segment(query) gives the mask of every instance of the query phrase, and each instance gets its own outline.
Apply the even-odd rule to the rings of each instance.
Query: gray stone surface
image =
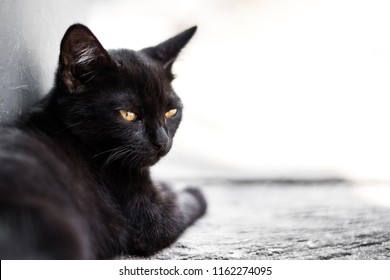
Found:
[[[209,204],[207,215],[190,228],[174,245],[154,256],[152,259],[306,259],[390,259],[390,208],[374,201],[370,195],[374,189],[379,199],[389,194],[390,187],[386,186],[379,189],[371,183],[361,184],[344,183],[311,185],[299,184],[252,184],[243,185],[237,184],[215,185],[217,184],[204,185],[202,188],[207,197]]]

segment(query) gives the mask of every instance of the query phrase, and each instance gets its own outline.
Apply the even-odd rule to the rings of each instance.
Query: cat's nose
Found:
[[[160,128],[157,128],[154,136],[152,140],[152,143],[159,148],[159,149],[164,148],[168,145],[169,141],[169,137],[166,131],[163,127],[158,127]]]

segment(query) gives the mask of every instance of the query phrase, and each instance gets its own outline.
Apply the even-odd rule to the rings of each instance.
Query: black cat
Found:
[[[123,49],[106,51],[87,27],[77,24],[68,29],[61,42],[59,62],[54,88],[36,105],[14,125],[0,127],[0,259],[106,259],[128,254],[132,255],[149,256],[173,243],[186,228],[206,212],[206,200],[197,188],[189,188],[176,194],[166,185],[153,183],[148,169],[170,150],[173,137],[182,118],[182,103],[170,85],[173,78],[171,67],[177,56],[196,31],[195,26],[156,46],[137,51]]]

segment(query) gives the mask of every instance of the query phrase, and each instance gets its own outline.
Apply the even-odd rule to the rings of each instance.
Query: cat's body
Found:
[[[148,169],[170,150],[173,137],[181,121],[182,106],[179,98],[174,92],[170,84],[172,80],[171,66],[179,52],[194,34],[195,28],[190,29],[156,46],[139,51],[122,50],[106,51],[90,31],[83,25],[74,25],[69,28],[62,41],[59,67],[54,88],[46,97],[19,120],[16,125],[0,127],[0,255],[1,259],[60,258],[80,259],[109,258],[129,254],[148,256],[172,244],[184,230],[206,211],[206,202],[198,189],[192,187],[177,194],[164,184],[152,183]]]

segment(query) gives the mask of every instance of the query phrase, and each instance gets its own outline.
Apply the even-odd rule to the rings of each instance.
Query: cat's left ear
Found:
[[[79,24],[74,24],[66,32],[61,42],[60,59],[60,67],[59,69],[61,78],[68,89],[70,93],[80,93],[86,90],[90,82],[93,82],[96,76],[115,64],[108,53],[90,30],[86,26]]]
[[[197,26],[193,26],[195,27],[190,28],[171,38],[161,43],[154,47],[147,48],[142,50],[142,52],[146,53],[149,57],[162,63],[166,69],[171,70],[172,65],[175,60],[180,52],[193,36],[197,29]]]

